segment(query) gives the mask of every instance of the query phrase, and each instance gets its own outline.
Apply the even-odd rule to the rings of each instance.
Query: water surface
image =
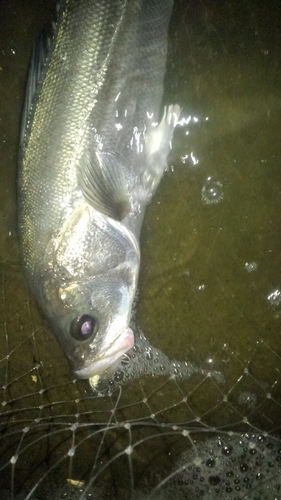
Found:
[[[152,498],[153,492],[169,496],[166,489],[171,483],[179,498],[194,498],[192,480],[180,477],[182,461],[192,464],[195,457],[205,457],[200,444],[209,438],[216,439],[228,431],[258,436],[267,433],[278,438],[281,418],[280,369],[281,284],[280,275],[281,253],[280,224],[281,167],[280,116],[281,107],[280,36],[280,8],[278,2],[246,2],[176,1],[170,31],[171,36],[165,98],[165,102],[176,102],[182,106],[182,121],[176,130],[168,169],[146,214],[141,237],[142,258],[138,299],[134,321],[137,334],[143,333],[153,347],[175,362],[175,377],[143,375],[104,397],[92,392],[87,381],[75,382],[64,356],[27,289],[21,272],[16,226],[16,188],[17,148],[25,81],[33,38],[53,16],[55,2],[2,0],[0,8],[0,157],[2,174],[0,212],[1,301],[0,310],[1,333],[0,352],[1,422],[0,480],[4,498],[90,498],[90,494],[105,498]],[[226,493],[222,472],[218,484],[212,485],[201,468],[201,489],[208,499]],[[251,478],[251,485],[260,488],[259,499],[274,498],[276,489],[267,497],[267,485],[278,488],[278,468],[271,475],[263,470],[266,486],[259,486]],[[176,362],[195,367],[188,377],[182,376]],[[159,359],[154,351],[148,370],[158,372]],[[239,447],[236,435],[227,435],[236,453]],[[238,491],[232,490],[227,498],[246,498]],[[266,458],[270,447],[276,460],[275,444],[259,453]]]

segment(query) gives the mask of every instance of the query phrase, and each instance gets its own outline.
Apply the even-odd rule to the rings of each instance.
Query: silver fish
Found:
[[[150,200],[164,172],[174,128],[179,115],[178,105],[165,106],[163,117],[159,122],[167,49],[167,33],[173,0],[65,0],[60,9],[53,39],[40,42],[33,54],[24,114],[19,179],[19,230],[23,263],[27,280],[72,366],[77,377],[88,378],[108,372],[134,344],[134,335],[129,325],[132,305],[136,291],[140,262],[139,236],[146,205]]]

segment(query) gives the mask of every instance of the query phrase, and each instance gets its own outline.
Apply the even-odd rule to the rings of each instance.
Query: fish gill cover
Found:
[[[122,365],[109,384],[100,385],[94,393],[87,381],[76,381],[56,341],[26,287],[21,270],[16,233],[15,183],[18,133],[27,67],[33,38],[54,14],[55,2],[21,2],[4,0],[0,7],[0,80],[1,224],[0,241],[1,263],[1,335],[0,350],[1,402],[0,489],[2,499],[122,499],[215,498],[272,500],[280,497],[281,346],[280,341],[281,302],[280,265],[280,167],[281,163],[280,126],[280,23],[278,3],[245,2],[175,2],[170,32],[171,39],[166,80],[166,98],[176,100],[183,108],[182,126],[177,128],[168,168],[147,212],[141,235],[142,259],[138,300],[133,320],[137,336],[135,348],[122,360]]]

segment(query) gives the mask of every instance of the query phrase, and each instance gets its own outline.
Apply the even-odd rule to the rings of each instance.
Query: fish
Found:
[[[66,0],[60,4],[52,37],[48,33],[39,37],[32,54],[23,114],[18,181],[18,223],[21,254],[26,280],[70,364],[75,376],[79,378],[105,377],[115,369],[123,355],[134,346],[134,334],[130,326],[131,313],[137,286],[140,264],[140,233],[146,206],[150,202],[166,168],[173,134],[180,112],[178,104],[162,105],[167,54],[168,28],[173,4],[172,0]]]

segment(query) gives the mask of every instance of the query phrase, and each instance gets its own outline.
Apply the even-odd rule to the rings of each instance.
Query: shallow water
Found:
[[[64,356],[25,285],[20,266],[16,230],[16,177],[19,124],[29,57],[34,37],[51,18],[55,2],[2,0],[0,8],[0,156],[2,177],[0,211],[0,256],[2,279],[0,313],[1,331],[0,356],[1,418],[0,485],[5,499],[112,498],[169,498],[171,487],[178,498],[213,498],[227,493],[228,498],[277,498],[280,487],[279,465],[281,401],[280,386],[281,353],[280,214],[281,175],[280,8],[278,3],[248,2],[176,2],[171,27],[171,39],[165,99],[181,104],[184,121],[176,129],[169,167],[146,214],[141,237],[142,257],[138,299],[134,321],[137,334],[146,336],[142,355],[135,351],[131,371],[136,372],[134,359],[150,373],[118,386],[119,373],[109,395],[94,394],[86,381],[75,382]],[[232,446],[230,455],[238,483],[225,484],[229,465],[217,458],[213,477],[201,466],[209,460],[203,448],[217,450],[219,439]],[[259,464],[250,460],[249,449],[259,453]],[[173,361],[165,365],[160,376],[163,354]],[[246,492],[239,483],[251,485]]]

